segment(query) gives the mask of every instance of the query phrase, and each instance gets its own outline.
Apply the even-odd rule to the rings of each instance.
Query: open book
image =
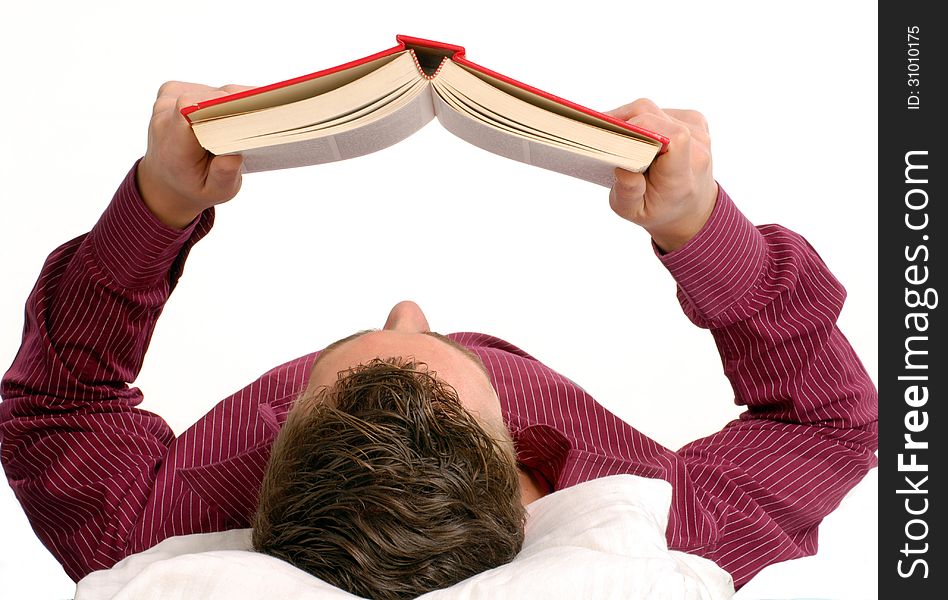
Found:
[[[462,139],[498,155],[611,187],[615,166],[641,173],[668,144],[667,138],[513,80],[467,60],[464,47],[399,35],[397,46],[345,64],[297,78],[206,101],[182,109],[201,145],[215,155],[241,153],[245,173],[310,165],[346,159],[374,152],[400,142],[436,117],[446,129]]]

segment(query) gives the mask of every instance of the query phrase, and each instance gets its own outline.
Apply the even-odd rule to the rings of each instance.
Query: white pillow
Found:
[[[731,598],[734,592],[731,576],[708,559],[667,549],[665,533],[672,488],[667,482],[630,475],[617,475],[587,482],[549,495],[529,505],[524,548],[512,562],[469,578],[451,587],[422,595],[423,600],[491,600],[535,598],[576,600],[584,598],[633,600],[637,599],[714,600]],[[250,529],[172,537],[148,550],[126,558],[110,569],[89,574],[77,585],[76,600],[226,599],[293,598],[304,600],[352,600],[358,598],[273,557],[250,551]]]

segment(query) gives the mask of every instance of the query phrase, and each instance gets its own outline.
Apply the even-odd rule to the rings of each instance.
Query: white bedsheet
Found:
[[[530,504],[524,547],[514,561],[461,582],[449,588],[424,594],[424,600],[487,599],[493,600],[535,598],[574,600],[581,598],[629,600],[719,600],[733,597],[732,577],[707,559],[667,549],[664,535],[672,487],[666,482],[624,474],[591,481],[552,494]],[[293,597],[302,600],[351,600],[355,597],[277,559],[249,551],[249,529],[173,537],[144,552],[126,558],[111,569],[92,573],[79,582],[75,600],[139,600],[189,598],[241,600]]]

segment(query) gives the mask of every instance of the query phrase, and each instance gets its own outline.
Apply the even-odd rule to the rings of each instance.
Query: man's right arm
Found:
[[[38,535],[75,581],[93,569],[108,567],[131,551],[133,532],[140,527],[157,473],[176,437],[161,417],[138,408],[143,394],[127,384],[136,379],[158,317],[177,281],[191,247],[210,230],[214,212],[209,210],[182,231],[165,226],[143,205],[134,182],[138,164],[132,168],[93,230],[52,251],[26,304],[22,344],[0,387],[0,459],[10,485]]]
[[[141,549],[147,503],[171,447],[177,447],[172,431],[159,416],[137,408],[143,395],[128,383],[136,379],[158,316],[176,283],[191,246],[209,231],[214,216],[210,207],[233,198],[240,186],[240,157],[214,157],[199,146],[179,110],[186,105],[241,88],[218,89],[174,82],[163,85],[155,104],[146,156],[131,170],[93,230],[56,249],[47,260],[27,303],[22,346],[0,386],[0,459],[10,484],[38,535],[76,581],[92,569],[108,567],[129,553]],[[204,513],[196,514],[183,526],[191,531],[207,527]],[[162,525],[152,512],[147,526],[152,529]]]
[[[667,460],[675,466],[664,474],[676,487],[667,534],[670,546],[707,556],[731,573],[738,588],[767,564],[815,553],[817,526],[876,463],[877,392],[865,369],[836,324],[846,293],[805,238],[778,225],[753,227],[713,179],[707,122],[695,111],[663,110],[644,98],[612,112],[617,117],[667,135],[671,141],[667,154],[659,156],[644,175],[619,171],[609,200],[616,213],[650,232],[656,253],[678,283],[678,297],[686,314],[697,325],[712,331],[737,403],[748,408],[739,419],[715,434],[687,445]]]
[[[215,156],[200,146],[188,122],[181,114],[181,109],[198,102],[224,96],[251,88],[246,86],[228,85],[218,88],[196,84],[171,81],[160,86],[149,127],[147,151],[139,166],[137,182],[144,203],[163,224],[176,229],[182,229],[208,208],[228,201],[238,194],[242,180],[240,173],[242,157],[238,155]]]

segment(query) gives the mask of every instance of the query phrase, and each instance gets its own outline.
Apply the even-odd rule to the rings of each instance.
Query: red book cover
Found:
[[[454,61],[521,89],[567,107],[581,112],[661,143],[660,153],[666,152],[669,141],[668,138],[655,132],[639,127],[606,114],[575,103],[518,81],[468,60],[464,47],[452,44],[399,34],[396,38],[398,45],[362,58],[329,68],[294,78],[202,102],[183,108],[181,112],[190,121],[189,115],[198,110],[318,78],[341,71],[390,55],[409,49],[413,51],[413,55],[420,70],[426,73],[429,78],[436,76],[436,69],[444,57],[449,57]]]

